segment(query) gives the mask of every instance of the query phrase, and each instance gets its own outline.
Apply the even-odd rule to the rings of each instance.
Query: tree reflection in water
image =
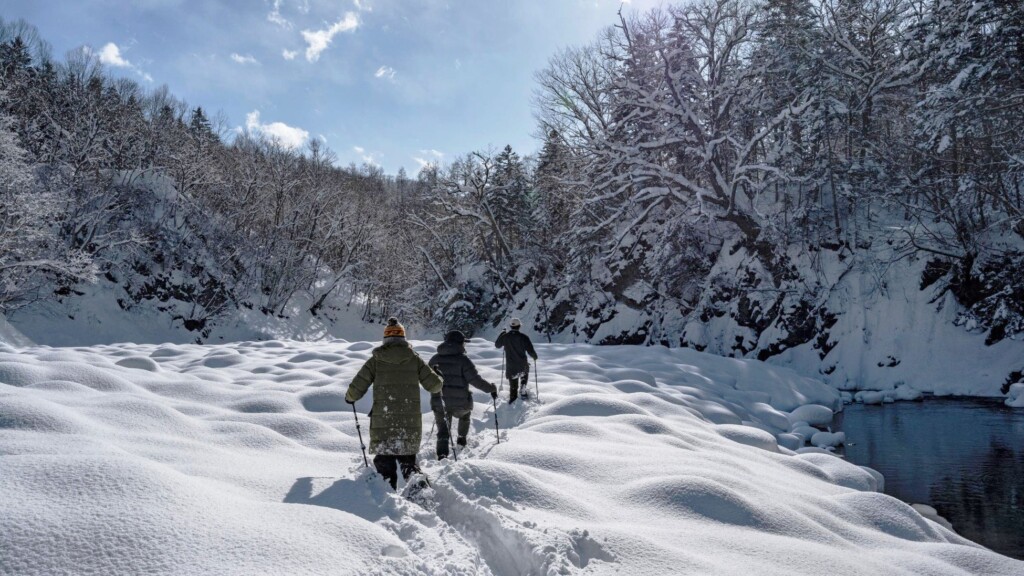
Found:
[[[1024,559],[1024,446],[1013,447],[995,439],[990,444],[989,449],[973,471],[945,475],[930,487],[931,504],[944,516],[952,521],[958,533],[1003,554]]]
[[[907,502],[929,504],[952,523],[959,534],[1005,555],[1024,560],[1024,410],[1009,409],[994,399],[964,399],[930,398],[923,402],[902,402],[880,406],[848,405],[839,424],[849,440],[844,453],[851,462],[873,468],[885,475],[885,492]]]

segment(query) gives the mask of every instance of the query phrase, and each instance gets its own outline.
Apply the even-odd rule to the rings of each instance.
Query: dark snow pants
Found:
[[[520,374],[515,376],[511,376],[508,378],[510,390],[509,401],[510,404],[514,402],[519,396],[521,391],[523,398],[528,398],[528,391],[529,367],[527,370]]]
[[[438,432],[436,450],[438,460],[449,456],[450,444],[450,439],[449,418],[454,418],[458,420],[457,429],[459,446],[465,445],[470,426],[470,419],[472,412],[471,407],[448,410],[447,418],[441,409],[433,409]]]
[[[416,454],[410,455],[376,455],[373,460],[374,465],[378,473],[385,478],[389,482],[393,489],[397,489],[397,471],[400,465],[403,478],[407,480],[412,473],[421,473],[416,461]]]

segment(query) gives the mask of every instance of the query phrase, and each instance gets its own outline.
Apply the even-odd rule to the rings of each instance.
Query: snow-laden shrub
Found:
[[[62,193],[45,189],[40,185],[23,149],[19,145],[17,136],[10,128],[12,120],[7,114],[0,114],[0,311],[15,309],[26,303],[52,296],[56,287],[71,282],[92,280],[95,275],[92,259],[81,251],[72,249],[60,234],[58,222],[64,219],[64,207],[67,200]],[[4,100],[5,94],[0,91],[0,100]]]

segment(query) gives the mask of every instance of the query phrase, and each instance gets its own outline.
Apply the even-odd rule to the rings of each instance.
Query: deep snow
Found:
[[[434,462],[430,437],[419,455],[434,485],[432,510],[401,499],[363,465],[352,414],[342,400],[345,388],[374,343],[266,341],[213,346],[132,344],[71,348],[0,348],[0,574],[253,574],[562,574],[585,573],[648,574],[1021,574],[1024,563],[993,554],[925,518],[911,507],[879,492],[878,475],[813,447],[799,454],[778,446],[777,439],[796,447],[806,438],[788,432],[828,423],[828,408],[838,406],[838,394],[819,382],[755,361],[727,359],[683,349],[540,344],[540,396],[523,405],[498,407],[502,444],[496,444],[490,398],[478,394],[470,445],[457,461]],[[497,381],[502,356],[488,341],[473,341],[468,350],[486,378]],[[356,404],[366,432],[369,397]],[[421,355],[432,354],[435,342],[414,342]]]

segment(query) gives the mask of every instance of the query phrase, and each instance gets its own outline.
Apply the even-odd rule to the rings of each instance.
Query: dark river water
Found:
[[[930,504],[950,522],[959,534],[1007,556],[1024,560],[1024,409],[1010,409],[996,399],[927,398],[922,402],[900,402],[878,406],[848,405],[835,423],[847,434],[846,456],[851,462],[878,470],[885,476],[885,492],[906,502]]]

